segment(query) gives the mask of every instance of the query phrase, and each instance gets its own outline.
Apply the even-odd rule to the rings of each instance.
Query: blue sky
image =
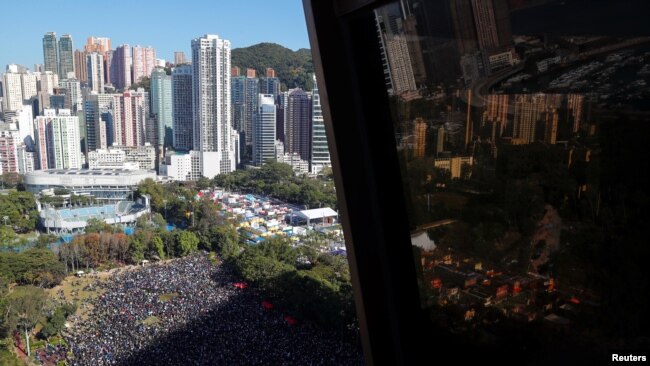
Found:
[[[183,51],[190,57],[190,40],[204,34],[216,34],[231,41],[233,48],[243,47],[262,42],[274,42],[295,50],[299,48],[310,48],[301,0],[237,0],[233,1],[217,0],[161,0],[157,1],[143,0],[30,0],[26,1],[3,1],[0,8],[3,15],[0,30],[0,72],[4,72],[5,66],[10,63],[19,63],[33,70],[34,63],[43,63],[42,38],[47,31],[54,31],[58,36],[71,33],[75,49],[81,48],[89,36],[106,37],[111,38],[112,47],[125,43],[132,45],[152,46],[156,48],[157,58],[173,60],[173,51]]]

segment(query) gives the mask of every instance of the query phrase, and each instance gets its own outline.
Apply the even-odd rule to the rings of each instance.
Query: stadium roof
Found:
[[[322,208],[307,210],[298,211],[298,215],[308,220],[320,219],[326,217],[338,217],[338,213],[329,207],[324,207],[326,208]]]

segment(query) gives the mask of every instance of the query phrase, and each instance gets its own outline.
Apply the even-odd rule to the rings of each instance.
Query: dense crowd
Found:
[[[101,285],[105,292],[94,300],[87,322],[77,321],[65,336],[74,356],[68,361],[73,365],[327,365],[357,365],[363,363],[361,352],[356,342],[341,332],[324,330],[308,322],[290,323],[285,320],[287,314],[278,309],[268,309],[262,306],[262,299],[253,289],[234,286],[238,281],[225,266],[212,264],[204,252],[165,263],[151,265],[118,274]]]

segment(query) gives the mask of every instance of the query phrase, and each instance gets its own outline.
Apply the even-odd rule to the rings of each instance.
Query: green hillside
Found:
[[[257,70],[258,76],[264,76],[266,67],[271,67],[276,71],[276,75],[281,81],[283,90],[300,86],[308,90],[312,89],[311,75],[313,72],[313,65],[310,49],[301,49],[294,51],[274,43],[260,43],[249,47],[233,49],[231,53],[231,62],[232,66],[239,66],[244,74],[246,68],[253,68]]]

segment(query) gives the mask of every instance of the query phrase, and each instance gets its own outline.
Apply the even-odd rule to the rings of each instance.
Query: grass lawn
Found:
[[[179,294],[176,292],[173,292],[169,293],[162,294],[159,296],[159,300],[163,302],[166,302],[174,298],[178,297]]]
[[[141,323],[144,325],[148,326],[153,325],[158,325],[161,321],[158,317],[154,316],[150,316],[142,321]]]

